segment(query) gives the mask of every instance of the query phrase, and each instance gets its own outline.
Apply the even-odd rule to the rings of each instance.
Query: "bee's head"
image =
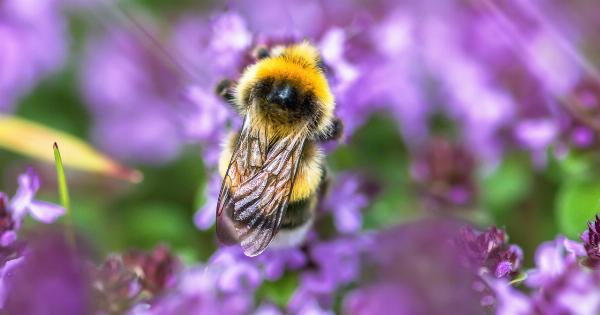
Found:
[[[260,116],[270,123],[289,126],[304,125],[308,123],[314,129],[325,128],[327,121],[333,116],[334,101],[322,68],[318,50],[306,42],[295,45],[273,49],[270,54],[245,70],[237,86],[237,102],[246,109],[255,106]]]

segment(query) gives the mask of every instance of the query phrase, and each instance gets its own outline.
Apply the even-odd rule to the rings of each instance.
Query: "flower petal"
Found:
[[[2,234],[0,237],[0,246],[5,247],[9,246],[12,243],[17,239],[17,235],[16,232],[11,230],[12,231],[7,231],[3,233]]]
[[[586,256],[586,252],[584,246],[579,242],[570,240],[565,238],[563,242],[563,245],[567,252],[575,256],[576,257],[581,257]]]
[[[0,308],[4,307],[4,305],[8,291],[7,285],[5,284],[5,278],[11,275],[12,270],[23,262],[25,258],[20,256],[19,258],[13,259],[7,262],[4,266],[0,271]]]
[[[39,177],[32,169],[28,169],[26,173],[19,175],[18,180],[19,186],[15,195],[12,199],[10,207],[13,213],[13,218],[17,221],[21,220],[25,214],[25,211],[32,201],[40,186],[40,181]]]
[[[29,210],[32,217],[38,221],[45,223],[51,223],[55,221],[59,217],[66,213],[66,209],[60,206],[50,203],[41,201],[33,200],[29,205]]]
[[[532,310],[531,302],[526,295],[510,286],[506,281],[501,280],[489,279],[488,283],[492,289],[496,293],[496,297],[499,303],[497,307],[496,314],[503,315],[530,314]]]

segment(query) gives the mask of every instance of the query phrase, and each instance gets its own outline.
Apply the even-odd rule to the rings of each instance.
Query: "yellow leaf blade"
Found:
[[[17,117],[4,115],[0,115],[0,147],[13,152],[27,156],[49,163],[54,163],[54,156],[53,151],[48,149],[56,142],[60,143],[64,166],[74,169],[106,175],[112,177],[130,181],[136,183],[141,181],[143,177],[139,171],[128,168],[122,165],[99,152],[81,139],[60,131],[44,126],[40,124]]]

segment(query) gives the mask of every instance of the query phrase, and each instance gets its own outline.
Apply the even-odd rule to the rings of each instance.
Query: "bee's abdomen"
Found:
[[[304,148],[292,191],[290,198],[290,203],[303,200],[308,199],[317,192],[321,183],[324,173],[323,161],[324,159],[322,153],[314,142],[307,141]]]
[[[314,214],[317,202],[316,194],[306,199],[293,202],[289,203],[285,214],[283,218],[282,217],[281,229],[290,230],[297,228],[305,224],[309,220],[311,219]]]

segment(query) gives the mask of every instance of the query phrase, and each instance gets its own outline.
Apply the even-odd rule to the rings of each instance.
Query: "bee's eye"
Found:
[[[293,86],[288,83],[284,83],[275,86],[270,92],[267,96],[267,100],[268,102],[280,105],[286,108],[290,108],[294,106],[297,102],[298,95],[296,90]]]

